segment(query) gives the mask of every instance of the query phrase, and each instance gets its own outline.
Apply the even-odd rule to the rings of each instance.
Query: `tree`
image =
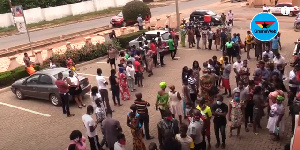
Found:
[[[151,12],[149,7],[144,2],[138,1],[130,1],[132,2],[128,2],[123,8],[122,12],[125,20],[136,20],[138,15],[141,14],[143,19],[145,19],[145,17],[150,15],[151,17]]]

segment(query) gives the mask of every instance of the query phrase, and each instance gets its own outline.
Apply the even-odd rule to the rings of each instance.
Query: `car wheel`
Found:
[[[292,12],[290,12],[288,16],[290,17],[294,16],[294,13]]]
[[[127,25],[125,21],[122,22],[122,27],[126,27]]]
[[[214,26],[215,24],[216,23],[212,22],[211,21],[210,26]]]
[[[21,100],[25,98],[22,92],[18,89],[16,89],[15,94],[17,98]]]
[[[54,94],[50,94],[49,98],[51,102],[54,106],[60,106],[61,104],[61,100]]]

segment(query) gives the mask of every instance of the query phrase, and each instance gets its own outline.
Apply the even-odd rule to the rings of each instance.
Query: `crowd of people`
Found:
[[[294,129],[295,115],[299,113],[300,107],[300,93],[298,93],[300,64],[296,58],[293,64],[294,69],[289,74],[289,91],[283,83],[286,78],[284,75],[287,64],[284,57],[280,55],[281,46],[279,34],[269,42],[262,42],[252,36],[249,30],[243,42],[239,33],[232,34],[228,27],[218,29],[214,33],[209,27],[208,31],[202,31],[201,28],[182,25],[180,33],[180,45],[185,48],[185,37],[187,33],[189,46],[194,48],[194,43],[200,49],[199,41],[202,36],[202,49],[207,49],[206,45],[208,41],[208,49],[212,50],[212,42],[215,41],[217,51],[219,45],[222,52],[222,57],[213,56],[201,65],[195,60],[190,67],[185,65],[182,70],[182,86],[178,92],[174,85],[169,85],[165,82],[159,83],[160,89],[157,93],[155,106],[161,115],[161,120],[157,123],[158,135],[158,147],[155,142],[149,145],[149,150],[205,150],[211,148],[211,124],[213,124],[216,140],[215,147],[225,149],[226,145],[226,125],[230,131],[228,138],[233,136],[233,131],[237,129],[236,136],[239,140],[243,124],[246,132],[250,132],[249,127],[253,126],[253,132],[256,136],[262,128],[260,122],[265,115],[268,120],[267,127],[273,136],[273,140],[280,140],[280,136],[285,130],[285,122],[284,117],[286,107],[283,103],[285,99],[288,99],[288,105],[293,122],[292,129]],[[143,43],[139,43],[139,47],[133,46],[119,53],[119,63],[116,62],[118,55],[117,51],[111,45],[108,55],[107,63],[111,64],[111,74],[108,82],[102,74],[102,69],[98,68],[96,78],[98,85],[92,87],[90,97],[92,105],[86,106],[82,101],[78,80],[71,70],[69,77],[64,79],[60,73],[56,84],[60,90],[63,107],[63,112],[70,117],[75,115],[70,113],[67,100],[69,93],[74,97],[79,108],[86,107],[88,112],[81,117],[86,129],[91,150],[100,150],[104,145],[111,150],[125,150],[126,139],[119,121],[111,117],[114,111],[110,106],[108,93],[111,89],[114,106],[122,106],[120,99],[124,101],[133,99],[131,92],[136,91],[136,86],[143,88],[144,73],[148,72],[148,77],[153,76],[153,67],[164,66],[164,54],[170,50],[172,60],[175,60],[179,39],[174,32],[167,27],[170,33],[168,43],[162,43],[158,32],[158,37],[152,40],[149,45],[147,40]],[[127,115],[127,125],[130,129],[133,139],[133,150],[145,150],[144,137],[148,140],[155,138],[149,134],[149,119],[148,108],[151,104],[144,100],[141,92],[136,92],[134,101],[130,107],[130,111]],[[80,131],[74,130],[70,136],[71,143],[68,148],[69,150],[86,149],[85,139]],[[257,67],[250,70],[247,63],[251,60],[249,51],[255,48],[255,56],[258,62]],[[100,143],[97,131],[99,125],[103,136]],[[247,55],[247,59],[241,60],[241,52],[243,48]],[[235,79],[235,83],[230,83],[230,77],[233,72]],[[230,99],[228,105],[223,102],[225,96]],[[300,49],[300,39],[298,45],[297,54]],[[96,121],[91,115],[96,114]],[[284,97],[286,91],[289,97]],[[220,94],[221,89],[224,93]]]

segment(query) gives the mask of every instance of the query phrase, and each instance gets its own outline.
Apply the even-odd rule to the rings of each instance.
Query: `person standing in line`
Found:
[[[245,120],[244,118],[245,131],[248,132],[249,132],[248,125],[249,121],[251,123],[253,123],[253,111],[254,105],[253,98],[253,94],[255,86],[255,84],[253,80],[251,80],[250,82],[249,80],[249,85],[246,87],[245,88],[240,94],[240,98],[243,102],[244,110],[245,110],[244,114]]]
[[[189,136],[193,139],[195,147],[194,150],[206,150],[206,146],[205,141],[203,134],[203,129],[205,128],[205,124],[204,124],[202,119],[201,118],[201,112],[198,110],[194,110],[193,115],[193,121],[189,123],[187,134]]]
[[[277,66],[281,65],[280,71],[282,75],[284,75],[284,71],[287,64],[285,59],[280,53],[276,53],[278,54],[275,54],[275,56],[273,60],[274,63],[276,68],[280,68]]]
[[[124,72],[124,68],[120,67],[119,70],[118,76],[119,80],[119,85],[120,89],[121,97],[123,101],[130,100],[130,95],[127,82],[127,78]]]
[[[237,57],[237,61],[233,64],[233,68],[235,75],[236,80],[236,84],[238,87],[238,83],[240,80],[240,74],[239,73],[241,69],[243,66],[243,62],[241,61],[241,57],[239,54]]]
[[[90,144],[90,149],[93,150],[100,150],[102,149],[99,143],[99,140],[96,128],[97,128],[97,126],[100,122],[100,120],[98,120],[95,122],[92,117],[93,112],[94,114],[94,110],[93,106],[89,105],[88,107],[87,105],[87,113],[82,116],[82,120],[85,128],[86,128],[87,133]]]
[[[194,40],[194,33],[191,27],[192,26],[189,26],[187,31],[188,37],[189,48],[191,48],[195,46],[193,45],[194,43],[193,44]]]
[[[207,49],[207,38],[208,34],[207,36],[207,31],[205,30],[203,31],[202,32],[202,49]]]
[[[249,67],[248,69],[248,62],[247,60],[243,60],[243,66],[241,67],[239,72],[240,80],[244,86],[247,86],[249,83],[250,69]]]
[[[96,79],[100,93],[102,99],[106,104],[107,111],[113,111],[110,106],[109,102],[108,93],[107,87],[108,83],[105,78],[106,77],[102,76],[102,69],[100,68],[97,69],[97,74]]]
[[[149,71],[148,77],[151,77],[153,74],[153,70],[152,72],[153,68],[153,64],[154,66],[153,62],[153,58],[152,58],[154,54],[154,52],[147,47],[146,48],[146,55],[147,69],[148,73]]]
[[[78,76],[75,76],[73,71],[69,71],[69,77],[67,77],[66,81],[69,86],[69,90],[70,96],[71,94],[74,98],[79,108],[85,107],[86,106],[83,102],[82,97],[81,95],[82,91],[79,80],[77,77]]]
[[[113,65],[115,70],[116,68],[116,64],[115,60],[116,62],[117,50],[110,44],[109,43],[108,57],[108,61],[110,64],[111,69],[113,69]]]
[[[139,30],[143,30],[143,19],[141,14],[139,14],[137,18],[137,19]]]
[[[218,45],[222,44],[221,43],[221,34],[220,29],[217,29],[215,35],[214,33],[215,37],[215,43],[214,43],[216,47],[217,52],[219,49],[218,50]]]
[[[267,127],[269,130],[269,132],[275,137],[271,140],[275,141],[279,141],[280,139],[280,134],[284,133],[285,125],[286,122],[283,119],[283,118],[285,111],[284,104],[281,103],[284,101],[284,97],[278,94],[276,99],[277,99],[276,103],[271,106],[270,114],[269,117]]]
[[[118,78],[116,75],[116,71],[117,70],[113,69],[111,71],[111,76],[109,77],[109,81],[111,85],[112,97],[115,107],[117,105],[122,106],[122,104],[120,104],[120,89],[119,85]]]
[[[166,86],[167,88],[166,82],[161,82],[159,85],[161,89],[162,90],[158,91],[156,104],[156,108],[160,111],[161,115],[161,118],[164,118],[165,116],[165,111],[169,109],[169,105],[168,107],[169,101],[169,94],[165,92]]]
[[[98,97],[95,101],[96,105],[95,111],[96,119],[100,121],[101,129],[102,127],[102,123],[103,121],[106,117],[106,108],[103,103],[103,101],[99,98]],[[106,139],[102,130],[101,130],[103,135],[102,142],[101,140],[100,146],[103,147],[106,142]]]
[[[186,118],[187,115],[186,114],[190,111],[186,109],[189,109],[187,108],[186,108],[186,104],[189,103],[191,103],[190,93],[189,92],[188,85],[188,81],[187,79],[183,79],[182,92],[183,96],[182,94],[183,104],[184,117],[186,120],[187,116]]]
[[[136,57],[136,59],[134,63],[135,73],[135,80],[137,83],[138,87],[144,87],[143,84],[143,67],[142,67],[140,58]]]
[[[198,91],[200,87],[200,74],[201,68],[198,61],[195,60],[193,63],[192,67],[195,79],[196,79],[196,84]]]
[[[292,104],[297,92],[299,85],[299,81],[297,81],[297,72],[300,71],[300,65],[298,64],[296,64],[293,70],[290,71],[289,76],[289,89],[291,93],[291,97],[290,95],[288,101],[288,106],[290,106]]]
[[[196,39],[196,43],[197,49],[201,49],[199,45],[200,43],[201,36],[201,32],[199,28],[200,27],[196,27],[195,31]]]
[[[246,45],[247,59],[251,59],[250,56],[250,50],[252,46],[252,38],[250,34],[252,33],[249,31],[247,31],[246,41]]]
[[[271,61],[274,57],[274,53],[272,51],[271,52],[269,48],[268,48],[263,52],[262,57],[265,57],[267,55],[270,60],[271,58]]]
[[[208,43],[208,49],[211,50],[212,46],[213,36],[214,38],[214,32],[210,29],[212,28],[208,28],[208,34],[207,32],[208,37],[208,41],[209,45]]]
[[[111,111],[107,111],[106,115],[107,115],[105,119],[103,120],[102,124],[102,128],[101,130],[103,131],[107,144],[107,148],[108,146],[109,150],[114,150],[114,145],[118,140],[118,135],[122,133],[122,129],[119,121],[115,119],[112,118],[112,113]]]
[[[149,103],[146,101],[142,99],[142,93],[136,93],[136,101],[135,99],[134,103],[137,107],[137,113],[141,114],[140,115],[140,122],[143,127],[144,124],[144,132],[147,140],[150,140],[154,138],[153,136],[150,136],[149,131],[149,119],[148,108],[146,107],[150,107],[150,103]]]
[[[181,150],[194,150],[195,146],[193,140],[190,136],[187,135],[188,127],[186,124],[182,123],[180,126],[180,133],[178,134],[176,134],[175,139],[179,142],[181,143]]]
[[[256,129],[257,128],[263,129],[262,128],[260,124],[261,117],[263,116],[264,107],[266,107],[267,106],[264,101],[264,96],[263,98],[262,90],[261,86],[256,86],[253,93],[253,100],[254,104],[253,111],[253,130],[254,134],[256,134],[257,136],[258,133]]]
[[[97,86],[93,86],[91,89],[90,95],[91,103],[95,111],[97,107],[96,100],[99,99],[100,101],[102,106],[105,107],[105,104],[102,100],[101,96],[99,92],[99,90]]]
[[[169,93],[169,105],[171,112],[173,116],[174,119],[176,114],[177,116],[178,114],[179,120],[180,125],[182,123],[183,109],[182,103],[181,100],[181,96],[179,92],[175,91],[175,86],[173,85],[169,87],[171,91]]]
[[[114,150],[126,150],[125,145],[126,147],[126,139],[124,134],[120,134],[117,136],[117,140],[114,145]]]
[[[233,49],[234,42],[230,39],[228,38],[226,43],[225,46],[225,50],[229,58],[229,63],[233,62],[233,58],[235,54],[234,47]]]
[[[282,50],[281,49],[280,36],[279,38],[277,34],[273,39],[271,39],[270,43],[271,41],[271,46],[272,50],[275,55],[278,53],[278,49]]]
[[[155,39],[152,39],[151,41],[150,48],[153,53],[152,57],[153,61],[155,67],[157,67],[158,63],[157,60],[157,54],[156,43]]]
[[[73,114],[71,114],[69,108],[69,90],[68,83],[67,85],[63,79],[63,75],[61,71],[58,75],[58,79],[55,82],[56,85],[59,91],[60,96],[62,104],[63,114],[67,114],[67,117],[71,117],[75,115]]]
[[[214,123],[214,130],[217,142],[215,146],[217,148],[221,147],[220,146],[220,141],[219,132],[221,132],[222,140],[221,148],[224,149],[225,149],[226,131],[226,127],[227,121],[226,116],[228,112],[228,107],[224,102],[223,104],[223,99],[224,99],[222,95],[219,95],[218,94],[216,103],[212,105],[212,113],[214,117],[213,121]]]
[[[132,92],[137,89],[134,88],[135,82],[135,68],[133,66],[132,62],[130,61],[127,62],[126,73],[127,79],[129,88],[131,91]]]
[[[227,38],[226,34],[224,30],[225,29],[222,29],[220,34],[221,40],[221,49],[224,54],[225,52],[225,46]]]
[[[226,97],[230,98],[231,97],[231,93],[230,80],[229,82],[231,70],[231,65],[228,61],[228,58],[226,57],[224,57],[224,62],[225,66],[223,71],[222,80],[223,87],[225,87],[225,93],[222,95],[227,95],[228,92],[230,94]]]
[[[193,103],[195,103],[196,99],[197,101],[197,96],[199,91],[197,89],[196,81],[197,81],[194,76],[194,71],[191,69],[189,69],[188,74],[188,86],[190,93],[190,97]]]
[[[158,51],[160,58],[159,57],[161,67],[164,67],[165,66],[164,61],[164,56],[165,46],[167,46],[163,43],[162,42],[161,38],[160,37],[158,38],[157,47]]]
[[[173,35],[169,35],[168,45],[169,47],[169,51],[171,52],[171,56],[172,60],[177,60],[175,59],[176,51],[174,43],[172,36]]]
[[[202,97],[205,98],[207,104],[210,105],[212,104],[214,100],[214,96],[212,96],[210,92],[214,84],[214,77],[208,73],[211,71],[208,69],[203,69],[203,74],[200,79],[201,93]]]
[[[229,23],[227,24],[231,24],[233,27],[234,14],[231,9],[230,11],[229,9],[228,15],[228,19]]]
[[[234,93],[234,97],[230,102],[229,104],[228,119],[230,122],[230,133],[229,137],[232,137],[232,131],[233,129],[237,129],[237,136],[240,140],[240,131],[242,122],[244,115],[244,102],[240,100],[240,96],[239,98],[240,93]]]
[[[180,26],[181,30],[180,28],[180,34],[181,38],[180,43],[182,47],[185,47],[185,43],[186,35],[187,33],[185,28],[184,30],[184,25],[182,25]]]
[[[221,21],[223,26],[227,25],[226,24],[226,16],[223,12],[221,15]]]
[[[140,115],[141,114],[137,113],[137,106],[134,104],[133,104],[130,106],[131,112],[127,113],[127,126],[131,128],[131,132],[133,137],[133,150],[146,150],[145,143],[144,145],[143,139],[143,135],[142,126],[140,122]]]

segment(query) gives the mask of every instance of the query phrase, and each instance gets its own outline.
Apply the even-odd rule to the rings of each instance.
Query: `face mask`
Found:
[[[215,102],[218,104],[216,105],[221,105],[223,103],[220,101]]]
[[[125,140],[123,141],[118,142],[122,145],[126,145],[126,141]]]
[[[170,121],[174,118],[172,116],[168,116],[166,119]]]
[[[240,98],[236,96],[234,97],[235,101],[240,101]]]

